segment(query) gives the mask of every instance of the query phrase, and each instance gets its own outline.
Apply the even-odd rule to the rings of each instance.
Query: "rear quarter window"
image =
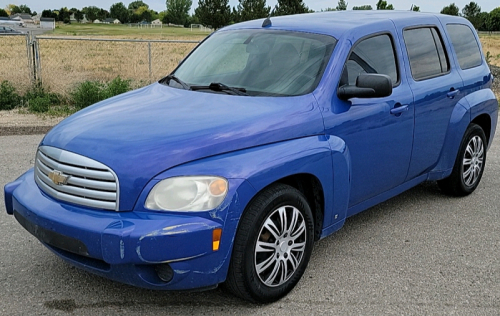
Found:
[[[449,35],[461,69],[467,69],[471,68],[476,67],[482,64],[482,59],[479,46],[475,37],[472,30],[468,26],[460,24],[447,24],[447,30]]]

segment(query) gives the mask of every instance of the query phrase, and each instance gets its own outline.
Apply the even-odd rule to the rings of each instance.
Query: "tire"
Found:
[[[236,234],[230,266],[225,286],[227,290],[244,299],[256,303],[269,303],[280,299],[293,289],[303,275],[309,261],[314,241],[314,226],[312,212],[303,194],[293,187],[282,184],[274,184],[266,189],[253,199],[243,214]],[[283,227],[282,222],[288,223]]]
[[[438,181],[439,188],[446,194],[454,196],[465,196],[471,194],[477,187],[482,177],[486,160],[486,150],[487,142],[485,134],[482,128],[478,124],[471,123],[467,129],[462,140],[453,169],[451,175],[447,178]]]

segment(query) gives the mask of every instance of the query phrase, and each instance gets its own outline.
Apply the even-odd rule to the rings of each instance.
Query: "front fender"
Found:
[[[169,177],[191,175],[213,175],[222,176],[228,179],[238,179],[245,180],[254,188],[256,193],[273,183],[286,177],[298,174],[309,174],[315,176],[321,184],[324,194],[324,204],[323,237],[341,227],[336,224],[345,220],[350,191],[350,159],[348,150],[344,141],[337,137],[331,136],[318,135],[280,142],[210,157],[175,167],[155,177],[152,183]],[[242,212],[255,194],[251,196],[240,196],[238,198],[241,208],[234,214],[228,214],[228,218],[239,221]],[[145,189],[138,203],[142,203],[152,186],[150,183]],[[332,229],[333,225],[337,228]]]

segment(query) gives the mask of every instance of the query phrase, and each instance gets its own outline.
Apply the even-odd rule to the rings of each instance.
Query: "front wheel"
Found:
[[[235,240],[226,286],[229,291],[242,298],[253,302],[262,303],[273,302],[284,296],[298,283],[306,268],[312,251],[314,238],[313,234],[314,228],[312,212],[303,194],[294,188],[283,184],[275,184],[261,192],[249,205],[242,217]]]
[[[448,178],[438,181],[438,184],[442,191],[447,194],[457,196],[464,196],[473,192],[477,187],[482,177],[486,159],[486,137],[484,131],[479,125],[472,123],[467,129],[462,140],[452,173]]]

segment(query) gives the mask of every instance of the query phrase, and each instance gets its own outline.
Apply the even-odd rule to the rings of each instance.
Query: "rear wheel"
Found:
[[[275,184],[261,192],[250,204],[242,216],[235,240],[232,257],[226,284],[226,288],[234,294],[249,301],[261,303],[273,302],[286,295],[299,281],[307,266],[313,246],[313,219],[311,210],[303,194],[294,188],[283,184]]]
[[[464,196],[473,192],[477,187],[481,179],[484,169],[486,158],[486,137],[484,131],[479,125],[472,123],[467,129],[462,140],[452,173],[448,178],[438,181],[438,184],[442,191],[449,195],[460,196]]]

